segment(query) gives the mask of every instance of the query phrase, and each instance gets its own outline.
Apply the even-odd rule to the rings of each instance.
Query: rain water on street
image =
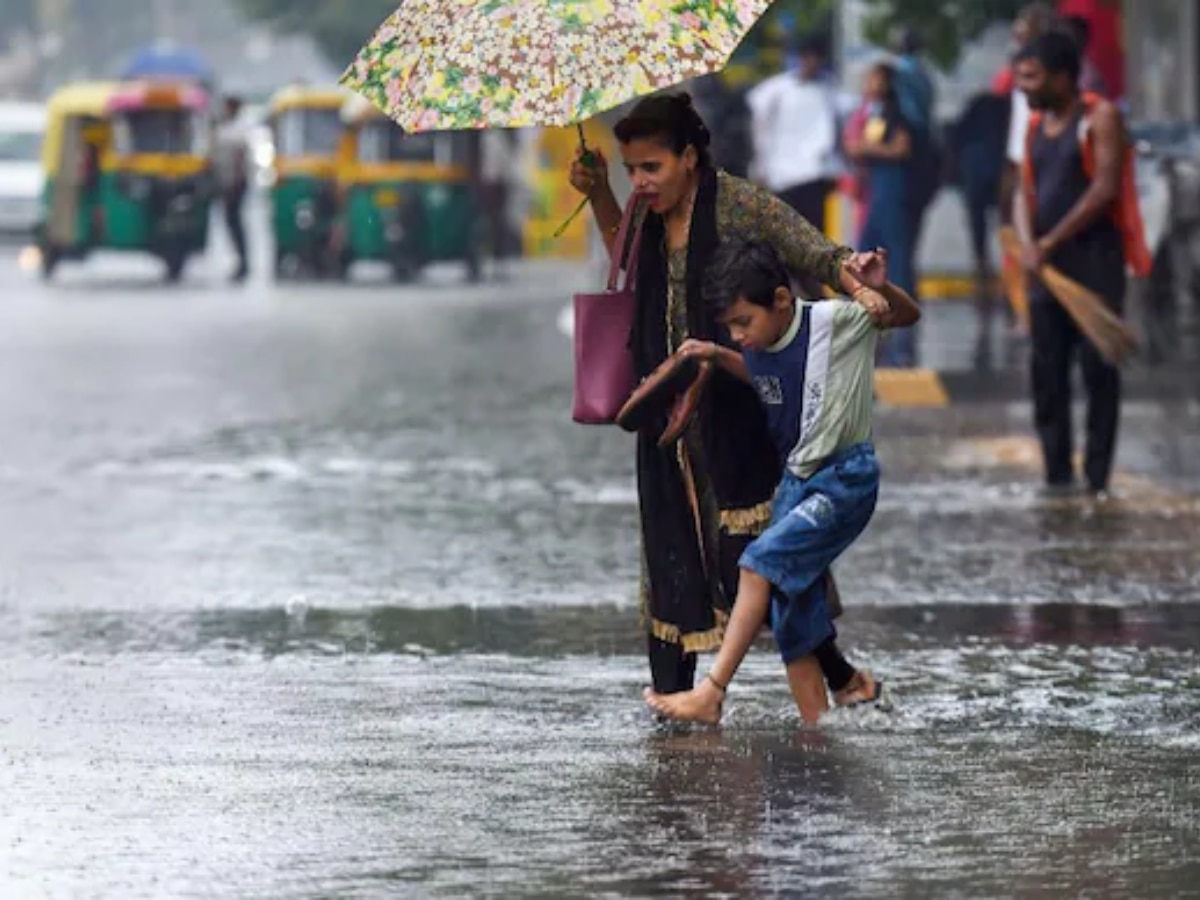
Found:
[[[200,263],[177,290],[136,260],[100,259],[45,286],[19,268],[15,249],[0,256],[0,897],[27,897],[892,896],[1194,896],[1200,893],[1200,415],[1195,388],[1129,399],[1113,502],[1043,498],[1024,396],[917,411],[880,410],[877,435],[886,478],[875,522],[838,568],[847,611],[839,626],[850,657],[888,680],[897,708],[832,714],[818,729],[800,728],[771,644],[756,649],[730,695],[724,728],[660,730],[640,703],[646,676],[634,589],[637,557],[631,439],[615,431],[570,422],[571,347],[559,321],[571,293],[594,273],[557,266],[520,268],[509,281],[468,288],[452,270],[407,287],[365,277],[359,285],[223,284],[219,265]]]

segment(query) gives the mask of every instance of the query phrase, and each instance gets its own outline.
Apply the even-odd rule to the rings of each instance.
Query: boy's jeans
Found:
[[[739,565],[764,577],[772,584],[771,625],[783,660],[786,665],[811,653],[825,640],[835,634],[823,591],[811,589],[819,583],[824,573],[864,530],[874,511],[879,485],[879,470],[872,443],[864,442],[847,448],[831,456],[817,473],[804,480],[786,472],[775,496],[771,526],[745,550]]]

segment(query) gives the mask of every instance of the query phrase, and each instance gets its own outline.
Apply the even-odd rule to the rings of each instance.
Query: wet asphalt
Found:
[[[352,284],[224,284],[222,257],[196,263],[182,287],[163,287],[152,263],[107,257],[43,286],[0,250],[0,812],[0,896],[23,897],[893,896],[1188,896],[1200,890],[1200,403],[1183,366],[1133,375],[1112,501],[1042,496],[1018,347],[1001,371],[970,374],[971,310],[953,304],[927,318],[929,354],[965,387],[948,409],[879,410],[877,438],[886,478],[875,522],[838,567],[847,609],[840,631],[850,657],[888,679],[896,709],[834,714],[817,729],[800,728],[770,643],[756,649],[731,694],[723,729],[660,730],[642,708],[632,444],[625,434],[570,423],[571,347],[561,325],[569,295],[595,273],[558,264],[519,265],[505,281],[467,287],[453,268],[401,287],[368,270]]]

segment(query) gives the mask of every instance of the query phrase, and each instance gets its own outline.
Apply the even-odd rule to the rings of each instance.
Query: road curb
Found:
[[[905,369],[877,368],[875,374],[875,398],[881,408],[943,408],[957,405],[1024,402],[1031,399],[1028,374],[1017,370],[985,371],[938,371],[931,369]],[[1152,371],[1139,370],[1123,373],[1122,396],[1123,400],[1200,402],[1200,384],[1189,384],[1186,372],[1163,369]]]

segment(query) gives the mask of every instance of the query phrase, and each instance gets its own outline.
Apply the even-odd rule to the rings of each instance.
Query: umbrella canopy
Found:
[[[149,46],[136,51],[128,60],[119,75],[123,79],[177,78],[209,83],[213,77],[213,69],[203,56],[196,52],[182,48],[169,48],[154,46]]]
[[[632,99],[719,70],[770,3],[766,0],[408,0],[386,20],[343,75],[342,82],[362,94],[408,131],[563,125],[574,124]]]

